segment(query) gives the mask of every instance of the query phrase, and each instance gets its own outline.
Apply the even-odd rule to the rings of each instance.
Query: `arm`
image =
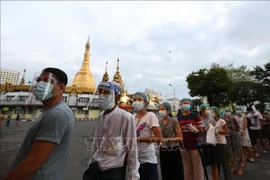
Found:
[[[162,134],[159,124],[158,120],[155,114],[153,113],[149,113],[148,119],[149,117],[148,125],[149,127],[152,131],[154,135],[155,136],[145,137],[137,137],[137,141],[140,142],[155,142],[159,143],[162,139]]]
[[[55,148],[57,144],[51,142],[43,141],[37,141],[39,140],[35,141],[30,151],[25,159],[8,174],[7,175],[4,179],[4,180],[8,180],[27,179],[31,179],[31,178],[37,170],[41,168],[41,167],[48,158],[51,153]]]
[[[179,142],[183,140],[182,132],[179,124],[177,123],[175,127],[176,137],[172,138],[167,138],[163,139],[163,141],[168,142],[170,141],[175,142]]]
[[[140,142],[148,142],[152,143],[150,142],[155,142],[159,143],[161,141],[162,137],[162,133],[159,126],[155,126],[151,128],[154,134],[154,136],[148,137],[137,137],[137,141]]]
[[[131,118],[127,120],[126,125],[123,136],[124,136],[124,141],[126,148],[126,158],[128,173],[128,180],[139,180],[140,176],[138,171],[139,167],[138,154],[137,150],[136,133],[135,122],[133,118],[133,116],[131,116]]]
[[[242,129],[244,132],[247,127],[247,118],[245,117],[243,119],[244,123],[243,124]]]
[[[259,120],[260,126],[261,124],[261,130],[264,124],[264,120],[262,115],[260,114],[262,113],[257,113],[257,117]]]
[[[222,126],[223,127],[218,130],[218,134],[223,134],[223,135],[231,133],[230,132],[230,131],[227,125],[225,124]]]
[[[34,174],[44,163],[49,157],[49,156],[56,146],[61,142],[62,138],[66,132],[67,128],[72,126],[70,126],[73,121],[68,121],[70,118],[64,110],[53,110],[49,113],[43,118],[33,144],[25,159],[20,162],[17,166],[10,170],[10,174],[7,175],[7,180],[20,179],[30,179]]]
[[[200,116],[196,115],[196,123],[194,127],[193,125],[188,127],[188,129],[189,131],[194,133],[197,134],[201,133],[205,131],[205,128],[203,127],[202,120]]]

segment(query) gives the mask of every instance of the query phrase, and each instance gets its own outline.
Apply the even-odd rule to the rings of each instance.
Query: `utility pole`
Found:
[[[176,107],[175,102],[175,88],[179,86],[178,85],[175,87],[171,84],[168,85],[171,86],[173,89],[174,96],[173,101],[173,106],[174,104],[173,111],[175,111],[175,105]]]

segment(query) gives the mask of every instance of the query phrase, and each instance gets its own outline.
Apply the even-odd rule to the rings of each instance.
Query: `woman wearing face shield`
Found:
[[[215,122],[215,131],[217,143],[216,146],[218,149],[219,155],[221,162],[222,163],[220,163],[223,168],[223,172],[224,174],[225,180],[231,180],[231,175],[229,167],[228,154],[227,148],[225,135],[230,133],[225,121],[224,120],[220,118],[221,114],[218,108],[214,106],[212,106],[211,109],[211,116],[214,118]],[[218,166],[218,167],[220,171],[220,166]]]
[[[198,145],[199,141],[198,136],[203,130],[203,127],[201,118],[195,113],[191,112],[191,100],[187,98],[183,98],[180,102],[183,113],[183,114],[178,116],[178,119],[183,136],[183,142],[184,148],[180,143],[180,147],[185,149],[185,151],[182,151],[182,157],[184,169],[184,179],[187,180],[204,180],[204,172],[202,163],[199,150],[198,149]]]
[[[141,92],[136,92],[133,97],[133,103],[132,105],[136,113],[134,115],[136,126],[137,139],[138,149],[138,159],[140,164],[139,171],[140,176],[140,180],[158,180],[157,159],[155,152],[156,148],[156,143],[160,143],[161,139],[162,139],[162,135],[156,115],[152,112],[147,112],[146,107],[148,105],[149,101],[146,95]]]
[[[240,134],[240,127],[235,118],[231,116],[231,110],[228,108],[224,108],[224,118],[228,127],[230,131],[229,135],[227,137],[226,135],[227,147],[228,153],[231,166],[231,173],[238,173],[236,174],[240,176],[243,174],[242,167],[242,162],[244,158],[244,156],[241,143]],[[234,162],[237,162],[238,164],[238,169],[236,172],[236,170]]]
[[[183,180],[184,178],[182,159],[180,151],[179,142],[183,140],[182,133],[179,125],[176,119],[172,117],[171,113],[172,109],[171,105],[167,102],[164,102],[159,105],[159,115],[160,119],[159,123],[162,131],[162,135],[163,137],[159,153],[160,153],[160,164],[161,170],[162,180],[173,180],[171,179]]]
[[[212,172],[213,180],[218,180],[219,178],[218,170],[218,166],[220,163],[220,159],[218,154],[218,150],[216,146],[212,144],[207,144],[206,141],[206,137],[207,131],[211,124],[214,126],[215,124],[215,122],[211,115],[211,111],[209,109],[209,105],[207,104],[201,104],[199,108],[200,116],[202,120],[203,127],[204,127],[203,131],[200,135],[200,138],[202,146],[203,153],[203,157],[205,161],[206,166],[211,166],[212,170]]]
[[[247,126],[248,126],[248,122],[246,116],[242,114],[241,107],[238,106],[235,108],[236,112],[235,118],[240,127],[240,134],[241,144],[243,148],[244,156],[245,160],[250,160],[250,162],[254,162],[254,158],[251,149],[251,142],[248,131]]]

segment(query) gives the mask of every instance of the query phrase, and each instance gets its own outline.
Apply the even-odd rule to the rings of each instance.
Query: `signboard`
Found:
[[[5,107],[4,106],[3,111],[8,111],[9,109],[9,107]]]

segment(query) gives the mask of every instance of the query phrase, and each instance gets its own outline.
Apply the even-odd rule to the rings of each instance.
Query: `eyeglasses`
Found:
[[[40,78],[42,77],[37,77],[35,78],[36,82],[38,82],[43,81],[49,83],[53,83],[51,84],[58,82],[55,78],[49,77]]]
[[[97,91],[98,96],[99,95],[103,94],[106,95],[110,95],[111,93],[109,89],[105,88],[99,88]]]

